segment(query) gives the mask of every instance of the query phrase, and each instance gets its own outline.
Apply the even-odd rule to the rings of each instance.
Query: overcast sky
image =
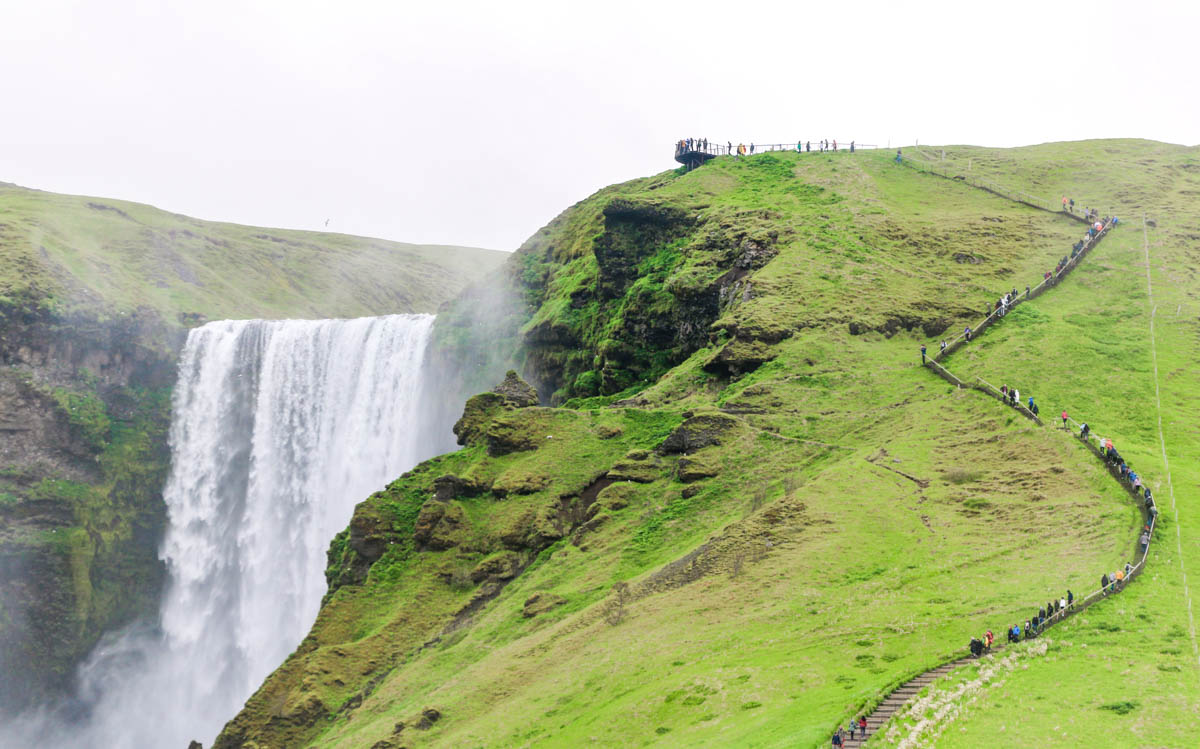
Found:
[[[828,138],[873,143],[965,143],[1003,146],[1095,137],[1141,137],[1187,144],[1200,144],[1196,38],[1200,3],[1184,3],[939,3],[571,2],[256,1],[0,0],[0,95],[5,116],[0,124],[0,180],[49,190],[128,199],[203,218],[282,227],[333,230],[405,241],[513,248],[565,207],[608,184],[673,168],[672,141],[688,136],[751,142]]]

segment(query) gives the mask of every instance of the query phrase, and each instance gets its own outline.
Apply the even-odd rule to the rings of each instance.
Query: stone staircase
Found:
[[[867,716],[867,738],[863,739],[856,735],[854,739],[846,738],[843,745],[846,749],[856,749],[862,746],[896,714],[901,708],[912,700],[924,689],[953,670],[973,660],[973,658],[967,657],[937,667],[923,673],[898,686]]]

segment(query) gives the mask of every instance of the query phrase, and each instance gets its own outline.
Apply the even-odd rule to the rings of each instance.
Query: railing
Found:
[[[699,143],[694,140],[690,142],[675,142],[675,155],[678,157],[689,154],[697,154],[713,156],[728,155],[738,155],[740,148],[744,147],[746,156],[767,152],[788,151],[853,151],[863,149],[877,149],[881,147],[874,144],[864,144],[853,141],[838,141],[838,149],[833,147],[834,141],[830,141],[830,148],[821,148],[820,144],[812,141],[803,141],[798,143],[738,144],[720,144],[712,142],[706,143]],[[802,148],[808,145],[813,145],[811,149]]]
[[[1008,304],[1007,308],[999,307],[988,314],[984,320],[971,329],[972,336],[976,336],[1021,303],[1038,296],[1048,288],[1054,285],[1076,267],[1081,259],[1106,235],[1113,225],[1112,218],[1108,222],[1102,225],[1102,229],[1093,236],[1084,237],[1081,250],[1065,264],[1035,286],[1028,287],[1023,297],[1018,289],[1017,298]],[[936,361],[956,350],[966,339],[966,330],[947,340],[947,347],[938,351],[931,357]]]

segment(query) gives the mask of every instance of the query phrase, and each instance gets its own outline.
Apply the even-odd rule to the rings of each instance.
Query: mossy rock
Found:
[[[478,583],[486,579],[499,579],[504,580],[513,578],[519,573],[523,565],[521,556],[514,551],[506,550],[492,555],[479,562],[471,573],[471,580]]]
[[[690,456],[680,458],[676,467],[676,474],[679,480],[685,483],[691,483],[705,478],[709,478],[718,475],[719,470],[711,456]]]
[[[531,618],[551,610],[566,603],[567,599],[559,595],[547,592],[536,592],[526,599],[523,607],[522,614],[525,618]]]
[[[657,461],[649,459],[645,460],[633,460],[625,458],[616,462],[607,473],[607,477],[617,482],[626,481],[638,483],[650,483],[661,477],[661,470]]]
[[[691,416],[678,427],[656,448],[656,452],[663,455],[689,452],[713,445],[720,445],[722,436],[737,427],[739,422],[733,417],[719,413],[704,413]]]
[[[736,339],[729,342],[710,357],[703,365],[704,371],[729,377],[745,374],[753,371],[763,364],[774,359],[778,352],[771,346],[761,341],[755,340],[744,341]]]
[[[508,549],[538,551],[563,537],[566,533],[559,523],[555,507],[545,506],[532,509],[512,520],[504,530],[499,533],[499,539]]]
[[[465,513],[458,503],[429,500],[422,508],[417,518],[414,529],[414,539],[420,547],[435,550],[445,550],[459,545],[463,540]]]
[[[540,472],[531,473],[518,464],[506,471],[496,478],[492,485],[491,490],[496,497],[501,498],[511,495],[526,495],[535,493],[546,489],[551,483],[551,478]]]
[[[486,428],[485,433],[488,454],[494,458],[512,453],[536,449],[545,437],[541,425],[536,421],[525,417],[526,412],[511,412],[495,418]]]
[[[594,430],[598,437],[605,440],[621,436],[623,433],[623,429],[619,427],[610,425],[600,425]]]
[[[637,491],[633,484],[625,482],[612,484],[601,491],[596,498],[596,506],[610,511],[626,508]]]
[[[486,430],[495,416],[508,408],[504,396],[494,393],[483,393],[474,396],[467,400],[463,414],[453,427],[453,431],[456,436],[458,444],[465,446],[479,443],[485,438]]]
[[[500,395],[506,403],[518,408],[535,406],[540,403],[536,389],[520,377],[515,370],[508,370],[504,380],[490,392]]]

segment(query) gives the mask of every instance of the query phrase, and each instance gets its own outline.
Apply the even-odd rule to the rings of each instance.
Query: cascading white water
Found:
[[[23,721],[22,741],[37,733],[44,745],[74,747],[185,747],[192,738],[208,744],[267,675],[298,645],[315,618],[325,587],[326,550],[332,537],[347,524],[354,505],[429,455],[417,419],[423,360],[433,318],[423,314],[345,320],[212,322],[189,333],[173,403],[171,474],[164,493],[170,517],[161,553],[170,575],[157,630],[130,630],[103,641],[79,673],[83,717],[68,728],[46,716]]]

